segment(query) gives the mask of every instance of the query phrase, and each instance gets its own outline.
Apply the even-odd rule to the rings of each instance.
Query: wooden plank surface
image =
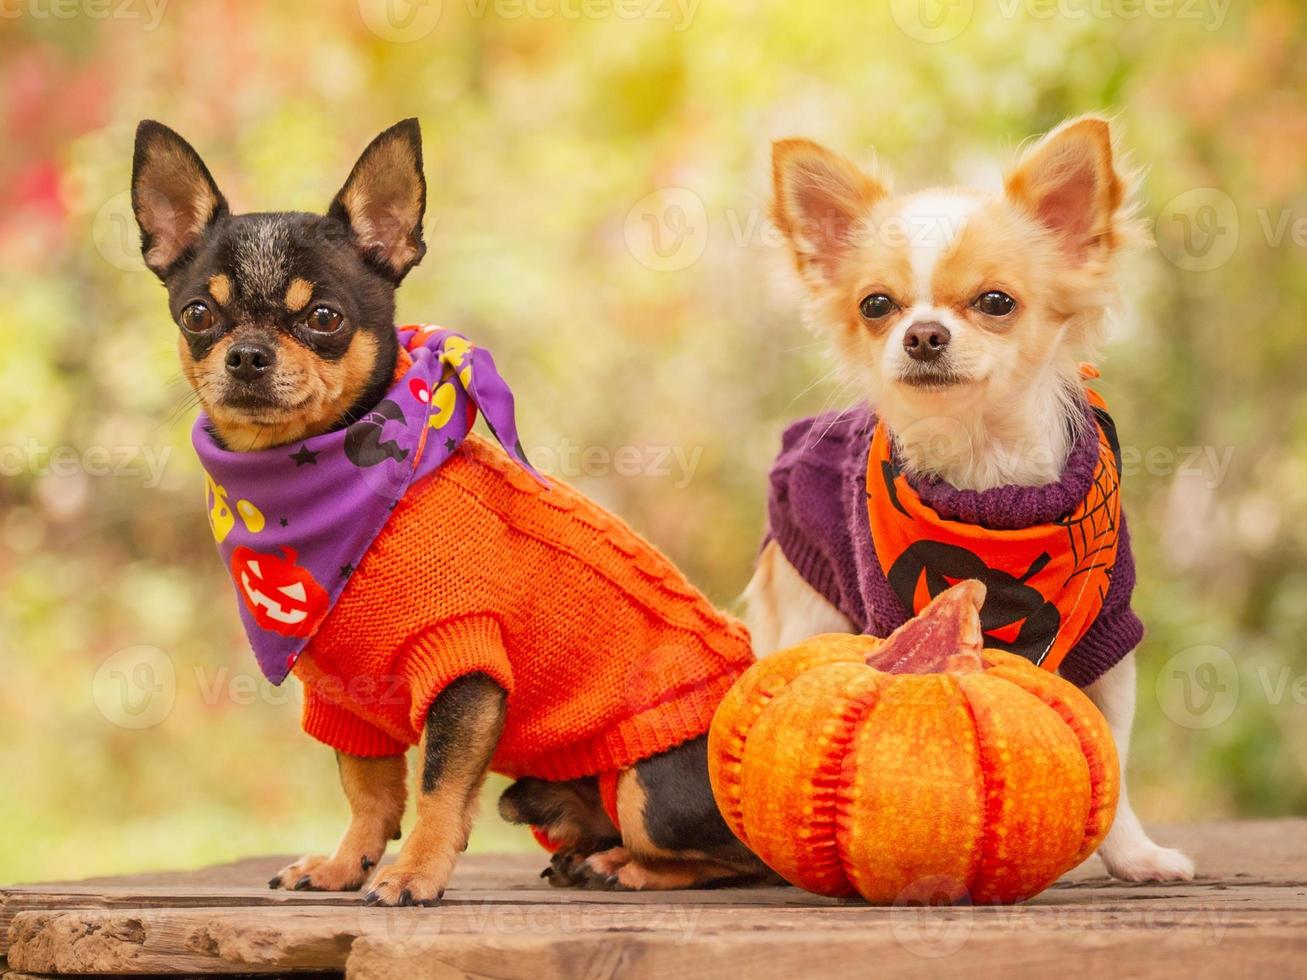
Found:
[[[1190,979],[1302,977],[1304,950],[1298,936],[1267,933],[1218,950],[1201,939],[1160,939],[1156,931],[1128,930],[1111,935],[1032,933],[989,935],[979,933],[946,954],[908,952],[891,932],[870,928],[851,936],[826,934],[815,930],[795,936],[778,936],[762,931],[704,935],[691,944],[661,936],[600,934],[557,938],[509,937],[490,943],[460,939],[417,955],[368,938],[359,940],[349,958],[346,976],[354,980],[416,980],[477,977],[498,980],[538,980],[543,977],[673,977],[693,980],[726,976],[762,980],[820,977],[824,980],[866,980],[869,976],[908,980],[916,978],[1058,977],[1090,970],[1111,978],[1182,978]]]
[[[640,962],[652,969],[685,971],[690,963],[744,966],[755,972],[770,964],[791,968],[818,954],[822,970],[848,976],[872,962],[902,967],[985,962],[1042,967],[1079,951],[1109,960],[1151,948],[1153,962],[1180,963],[1242,975],[1253,965],[1272,976],[1293,960],[1307,964],[1307,897],[1267,885],[1236,889],[1208,885],[1174,889],[1149,889],[1122,896],[1111,889],[1088,889],[1076,903],[1034,904],[1019,908],[891,909],[844,906],[782,908],[712,906],[661,901],[643,905],[590,902],[530,906],[467,902],[431,910],[302,907],[24,913],[15,921],[11,966],[39,973],[236,973],[339,968],[348,961],[351,975],[442,976],[448,971],[505,978],[559,975],[542,966],[555,962],[564,975],[602,968],[591,956],[624,949],[620,963]],[[762,941],[766,955],[748,953],[752,943]]]
[[[169,872],[71,882],[13,886],[0,890],[0,954],[7,953],[9,925],[18,913],[32,911],[278,907],[330,906],[352,908],[360,904],[359,892],[295,892],[267,889],[265,882],[290,860],[288,855],[243,860],[190,873]],[[463,904],[538,905],[565,904],[644,905],[674,896],[692,896],[694,904],[741,906],[801,906],[834,904],[838,901],[791,888],[769,888],[657,893],[586,892],[552,888],[539,877],[546,860],[542,855],[469,855],[458,865],[443,903],[448,907]]]
[[[8,925],[9,967],[34,974],[101,973],[167,974],[341,971],[360,977],[527,976],[675,973],[693,977],[729,973],[762,977],[800,974],[865,975],[873,965],[893,976],[974,974],[988,968],[1045,972],[1100,965],[1124,976],[1286,976],[1307,974],[1307,819],[1155,828],[1160,840],[1187,848],[1197,858],[1201,879],[1190,884],[1130,885],[1109,881],[1093,860],[1031,902],[1018,908],[884,909],[834,901],[783,888],[632,894],[552,890],[538,878],[542,857],[470,856],[463,861],[440,909],[364,909],[355,894],[273,892],[257,886],[283,864],[284,857],[253,859],[206,870],[0,889],[0,930]]]

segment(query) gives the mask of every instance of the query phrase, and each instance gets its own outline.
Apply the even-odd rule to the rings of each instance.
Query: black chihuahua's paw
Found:
[[[356,891],[362,887],[376,862],[365,856],[356,860],[315,855],[308,855],[282,869],[268,882],[269,888],[305,891]]]
[[[621,869],[631,861],[631,855],[624,846],[615,845],[603,850],[582,855],[574,872],[576,880],[574,886],[590,890],[614,891],[627,889],[620,878]]]
[[[381,872],[364,898],[364,905],[391,907],[416,906],[433,906],[439,904],[445,890],[445,881],[420,869],[408,869],[397,863]]]
[[[596,855],[616,852],[625,853],[619,837],[589,838],[561,848],[552,855],[549,866],[540,875],[554,887],[565,888],[608,888],[611,874],[597,872],[589,860]]]
[[[552,887],[562,888],[584,887],[588,884],[589,873],[585,863],[589,854],[573,849],[565,849],[557,852],[550,858],[550,866],[541,873],[541,877],[548,881]]]

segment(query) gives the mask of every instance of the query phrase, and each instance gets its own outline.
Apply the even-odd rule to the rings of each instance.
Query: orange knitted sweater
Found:
[[[418,742],[428,708],[445,684],[469,672],[485,672],[509,691],[506,724],[491,768],[508,775],[566,779],[621,769],[706,732],[718,702],[753,658],[745,627],[716,610],[665,557],[618,519],[556,479],[546,491],[489,441],[471,435],[460,451],[403,499],[363,559],[294,670],[306,686],[302,724],[307,733],[340,751],[359,756],[397,755]]]

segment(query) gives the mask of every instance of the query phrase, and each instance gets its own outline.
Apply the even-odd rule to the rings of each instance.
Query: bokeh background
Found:
[[[828,381],[832,361],[799,324],[797,292],[765,217],[769,139],[803,133],[862,157],[876,149],[905,186],[952,180],[992,182],[1023,139],[1083,110],[1112,110],[1143,174],[1141,201],[1159,246],[1128,266],[1131,312],[1117,323],[1101,381],[1130,453],[1126,486],[1140,571],[1137,605],[1150,630],[1140,654],[1140,709],[1129,774],[1137,809],[1153,822],[1307,812],[1307,400],[1302,363],[1307,307],[1307,31],[1298,2],[1043,0],[798,4],[784,0],[309,0],[271,5],[195,0],[4,0],[0,20],[0,882],[199,864],[259,852],[330,849],[345,817],[330,753],[297,732],[298,692],[264,685],[247,651],[201,509],[201,484],[162,286],[140,265],[127,200],[132,131],[142,116],[166,120],[198,146],[235,209],[324,208],[368,138],[402,116],[422,118],[429,185],[428,256],[399,294],[402,318],[454,325],[494,348],[525,409],[526,442],[542,463],[613,507],[675,558],[721,604],[732,604],[748,578],[763,519],[765,474],[785,420],[858,398]],[[499,823],[491,808],[476,830],[474,848],[530,848],[527,835]]]

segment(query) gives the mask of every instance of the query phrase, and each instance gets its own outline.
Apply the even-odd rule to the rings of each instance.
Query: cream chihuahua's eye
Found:
[[[318,305],[306,317],[305,324],[311,329],[320,333],[331,333],[337,330],[341,325],[343,318],[341,314],[325,305]]]
[[[880,319],[894,312],[898,307],[892,298],[883,293],[874,293],[863,298],[860,303],[860,311],[863,317],[870,320]]]
[[[1009,295],[999,290],[991,290],[980,295],[973,303],[973,307],[985,315],[995,317],[1004,317],[1011,313],[1016,307],[1016,301]]]
[[[215,319],[212,312],[206,304],[201,302],[194,302],[184,308],[179,319],[182,327],[189,332],[198,333],[206,331],[214,325]]]

